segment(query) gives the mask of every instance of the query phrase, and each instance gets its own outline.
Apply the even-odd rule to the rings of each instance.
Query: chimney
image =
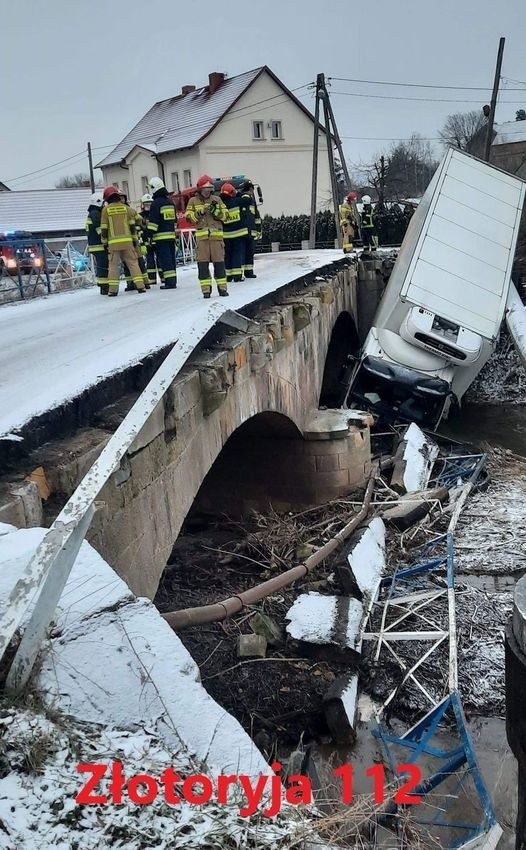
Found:
[[[195,91],[197,86],[193,85],[184,85],[186,86],[182,86],[181,93],[184,96]]]
[[[219,88],[225,80],[225,73],[218,72],[214,72],[209,74],[209,89],[210,95],[213,95]]]

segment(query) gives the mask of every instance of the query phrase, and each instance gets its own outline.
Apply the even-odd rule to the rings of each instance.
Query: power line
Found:
[[[387,99],[401,101],[423,102],[430,103],[442,102],[445,103],[470,103],[480,105],[481,101],[477,100],[450,99],[444,98],[430,98],[410,97],[390,95],[380,95],[360,93],[351,92],[331,91],[331,95],[337,95],[357,97],[371,99]],[[525,101],[501,101],[498,102],[502,105],[512,105],[523,104]]]
[[[328,77],[329,80],[364,84],[389,86],[434,89],[459,90],[470,91],[482,91],[491,92],[491,86],[480,87],[468,86],[439,85],[408,83],[402,83],[387,81],[366,80],[360,79],[333,77]],[[507,88],[506,91],[524,91],[524,88]],[[522,82],[517,80],[510,80],[513,82]]]
[[[5,178],[6,182],[11,183],[22,179],[29,176],[35,175],[55,166],[61,165],[74,159],[75,159],[86,152],[82,151],[65,159],[49,165],[37,170],[21,175],[17,177]]]
[[[342,135],[341,138],[349,140],[372,141],[387,141],[408,142],[415,141],[414,137],[403,138],[391,137],[364,137],[348,136]],[[419,135],[416,141],[440,141],[441,139],[439,136],[435,137],[421,137]]]

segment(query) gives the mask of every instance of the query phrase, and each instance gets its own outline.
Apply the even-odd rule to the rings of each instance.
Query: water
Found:
[[[526,456],[526,405],[498,404],[479,404],[467,403],[462,405],[461,410],[452,414],[449,420],[440,426],[440,433],[445,436],[450,437],[461,442],[466,442],[476,445],[487,443],[507,449],[522,456]]]

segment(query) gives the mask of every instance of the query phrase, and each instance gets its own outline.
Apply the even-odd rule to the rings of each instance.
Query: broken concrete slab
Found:
[[[441,487],[422,491],[414,494],[407,494],[401,497],[399,503],[382,511],[382,516],[386,523],[391,524],[400,531],[404,531],[426,516],[430,511],[434,503],[438,501],[442,503],[446,502],[449,494],[447,488]]]
[[[332,738],[336,743],[345,745],[354,744],[356,737],[357,707],[358,701],[358,674],[352,673],[338,678],[332,683],[323,700],[323,706],[326,719]]]
[[[411,423],[405,432],[397,448],[391,482],[391,487],[398,493],[414,493],[424,490],[428,485],[432,469],[439,453],[439,447],[431,438],[427,437],[415,423]]]
[[[385,565],[385,526],[383,520],[376,516],[366,527],[359,530],[352,538],[350,551],[348,552],[346,564],[340,564],[335,568],[338,578],[345,592],[356,596],[360,601],[369,600],[371,604],[375,597]]]
[[[303,435],[306,440],[327,440],[342,439],[348,436],[350,427],[365,428],[371,427],[374,421],[370,413],[356,410],[326,409],[315,411],[304,430]]]
[[[261,634],[253,633],[255,634],[243,634],[238,637],[237,646],[237,656],[240,658],[263,658],[266,656],[267,644],[267,639]]]
[[[316,592],[309,592],[298,597],[286,615],[287,624],[286,631],[291,637],[307,647],[311,646],[320,651],[312,652],[317,657],[337,658],[343,661],[356,661],[361,650],[361,635],[363,623],[363,605],[357,599],[350,597],[327,596]]]

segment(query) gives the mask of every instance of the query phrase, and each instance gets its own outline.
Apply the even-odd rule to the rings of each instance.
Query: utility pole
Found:
[[[310,227],[309,236],[309,248],[314,250],[316,237],[316,213],[318,164],[319,144],[319,134],[320,126],[319,122],[321,81],[323,77],[322,73],[317,75],[316,91],[314,129],[313,150],[313,161],[311,191]]]
[[[91,142],[87,141],[87,147],[89,166],[89,170],[91,190],[93,193],[95,190],[95,184],[93,164]]]
[[[341,138],[338,132],[332,107],[326,85],[324,74],[318,74],[316,81],[316,92],[314,130],[313,159],[311,194],[311,208],[309,238],[309,248],[315,248],[317,183],[319,151],[320,113],[320,102],[323,105],[327,150],[336,228],[339,243],[342,244],[342,236],[339,221],[339,207],[338,186],[335,168],[333,141],[336,145],[340,159],[347,191],[350,189],[350,177],[345,158]],[[356,221],[360,220],[356,214]]]
[[[500,80],[505,38],[501,36],[499,43],[492,96],[490,106],[484,155],[484,160],[489,163],[491,146],[493,139],[493,131],[497,98],[499,89]]]

